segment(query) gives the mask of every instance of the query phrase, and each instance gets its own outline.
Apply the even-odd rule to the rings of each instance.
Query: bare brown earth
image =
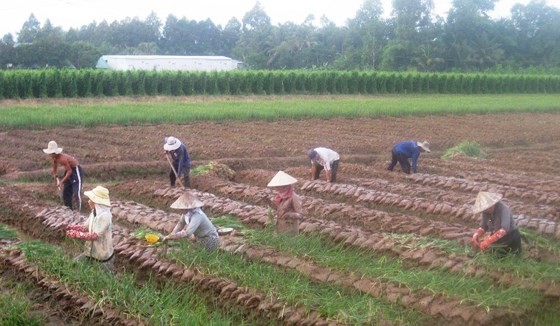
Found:
[[[193,177],[193,188],[205,203],[209,216],[234,215],[249,227],[260,228],[269,224],[266,199],[272,195],[266,184],[278,170],[284,170],[299,179],[296,191],[302,196],[307,218],[300,228],[301,233],[319,233],[333,241],[400,259],[411,268],[437,268],[471,277],[488,277],[505,286],[514,285],[539,291],[557,302],[560,297],[560,286],[553,281],[501,273],[486,267],[473,266],[466,255],[448,253],[435,246],[417,246],[424,236],[467,243],[479,220],[469,212],[478,191],[485,190],[503,193],[505,202],[512,207],[518,225],[556,243],[560,240],[560,113],[521,113],[515,114],[380,118],[283,120],[272,122],[204,122],[149,126],[105,126],[90,128],[57,128],[45,130],[0,130],[0,221],[21,227],[26,220],[42,227],[25,227],[30,236],[48,240],[61,239],[60,225],[79,218],[78,214],[56,208],[57,198],[49,181],[50,161],[42,151],[49,140],[56,140],[65,152],[75,156],[85,169],[86,189],[99,183],[109,184],[112,193],[114,219],[122,225],[115,229],[118,255],[134,266],[176,279],[181,282],[204,283],[210,293],[220,293],[225,306],[241,306],[259,320],[274,320],[283,324],[325,323],[325,318],[279,302],[265,300],[266,294],[247,288],[238,288],[232,280],[214,278],[160,259],[155,250],[140,249],[130,237],[126,225],[141,225],[165,232],[171,231],[175,220],[167,208],[182,190],[168,187],[167,167],[162,148],[164,136],[173,135],[186,142],[195,167],[213,161],[224,164],[210,175]],[[457,298],[406,289],[392,283],[369,278],[356,279],[350,274],[334,272],[288,253],[241,245],[240,235],[233,234],[222,241],[222,250],[297,271],[317,282],[330,282],[417,310],[433,318],[435,324],[505,324],[531,320],[530,316],[497,308],[488,312],[481,306]],[[418,174],[407,175],[399,171],[386,171],[392,145],[406,139],[430,141],[433,152],[421,154]],[[306,151],[315,146],[331,147],[342,155],[337,184],[309,180],[310,174]],[[489,155],[488,159],[459,157],[443,161],[440,156],[446,149],[465,140],[477,141]],[[560,262],[559,254],[524,242],[526,259],[555,263]],[[10,253],[3,266],[15,266],[12,272],[32,270],[19,253]],[[99,317],[127,324],[122,311]],[[279,307],[287,307],[291,315],[285,315]],[[82,294],[76,293],[66,297],[77,298]]]

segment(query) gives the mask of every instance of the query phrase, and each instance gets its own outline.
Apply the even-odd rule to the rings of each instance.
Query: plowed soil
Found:
[[[191,271],[178,266],[164,270],[155,253],[137,253],[132,240],[127,240],[127,225],[142,225],[166,233],[173,228],[175,220],[169,216],[168,206],[183,190],[168,187],[168,165],[163,152],[164,136],[174,135],[186,143],[195,167],[212,162],[219,163],[211,175],[192,175],[193,188],[205,203],[208,216],[234,215],[250,228],[264,228],[269,222],[265,198],[273,196],[266,184],[278,170],[284,170],[299,179],[295,191],[301,195],[307,216],[300,228],[301,234],[318,233],[335,242],[360,249],[377,252],[403,261],[408,268],[439,269],[472,277],[488,277],[504,286],[514,285],[541,292],[558,304],[560,288],[554,280],[534,279],[513,273],[505,276],[488,267],[471,266],[467,254],[448,253],[435,246],[418,246],[423,237],[437,238],[467,245],[480,217],[471,215],[470,209],[479,190],[504,193],[504,201],[511,207],[520,228],[537,234],[553,244],[552,249],[525,241],[523,258],[555,264],[560,263],[560,255],[553,249],[560,240],[560,113],[521,113],[452,116],[426,116],[391,118],[321,119],[239,122],[215,122],[179,123],[175,125],[107,126],[88,128],[58,128],[42,130],[12,130],[0,132],[0,206],[0,222],[20,226],[25,220],[44,219],[44,231],[24,230],[32,237],[51,239],[65,218],[77,220],[76,214],[65,217],[59,211],[40,212],[42,206],[56,206],[58,201],[50,175],[50,158],[42,152],[49,140],[56,140],[65,152],[76,157],[85,171],[85,188],[106,183],[112,192],[114,223],[120,223],[122,240],[117,249],[121,256],[144,268],[150,268],[183,281],[193,279]],[[239,237],[224,237],[222,250],[283,268],[296,270],[316,282],[330,282],[414,309],[433,318],[436,324],[488,324],[521,323],[533,320],[531,316],[498,307],[488,313],[474,302],[462,303],[461,298],[404,289],[392,283],[372,278],[358,278],[351,272],[335,272],[284,252],[242,245]],[[428,140],[433,152],[420,154],[418,174],[408,175],[401,172],[398,165],[393,172],[387,171],[391,147],[400,140]],[[330,147],[342,154],[337,183],[329,184],[321,180],[311,181],[307,150],[318,146]],[[446,149],[466,140],[477,141],[489,157],[484,159],[459,156],[449,160],[440,158]],[[329,318],[294,308],[294,323],[321,323]],[[245,309],[255,309],[267,295],[245,288]],[[287,325],[289,317],[269,317],[279,312],[272,308],[255,313],[257,319],[270,318]],[[229,298],[228,306],[244,300]],[[235,282],[221,280],[224,288]],[[393,235],[408,235],[402,239]],[[195,278],[213,278],[203,275]]]

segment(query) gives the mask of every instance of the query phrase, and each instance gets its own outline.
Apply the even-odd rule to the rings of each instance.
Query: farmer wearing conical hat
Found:
[[[190,157],[185,144],[175,137],[171,136],[165,138],[164,149],[167,156],[171,158],[170,162],[171,166],[169,173],[170,185],[175,187],[176,179],[181,177],[182,174],[184,179],[183,186],[186,188],[190,188],[190,174],[191,162]]]
[[[175,209],[184,210],[184,214],[180,218],[178,223],[170,234],[163,238],[164,242],[172,239],[187,238],[194,234],[197,242],[201,243],[207,251],[213,251],[218,249],[220,245],[220,241],[218,233],[216,229],[201,208],[203,204],[195,195],[190,192],[186,192],[175,201],[170,207]]]
[[[42,149],[44,153],[49,154],[53,161],[53,165],[52,174],[53,178],[57,180],[57,186],[59,190],[62,188],[62,193],[64,205],[74,210],[80,211],[82,202],[81,193],[83,181],[83,171],[77,160],[73,157],[62,152],[63,148],[59,147],[55,141],[50,141],[46,149]],[[65,173],[61,181],[57,176],[57,170],[59,165],[65,168]]]
[[[521,239],[519,231],[516,226],[512,214],[511,209],[501,201],[502,195],[497,193],[487,192],[479,192],[473,207],[473,213],[476,214],[482,213],[482,218],[480,226],[473,235],[472,240],[472,244],[484,251],[490,247],[492,251],[496,251],[500,254],[512,252],[517,254],[521,253]],[[483,242],[480,238],[487,232],[491,233]]]
[[[86,251],[76,258],[86,257],[92,260],[101,262],[111,271],[114,259],[114,251],[112,239],[112,214],[110,210],[111,206],[108,189],[102,186],[98,186],[90,191],[83,192],[89,199],[88,204],[91,209],[91,213],[86,221],[83,225],[68,225],[66,228],[66,234],[70,237],[86,241]]]
[[[282,233],[284,232],[293,235],[297,235],[299,232],[299,224],[303,216],[303,212],[300,198],[294,192],[293,184],[297,183],[297,180],[283,171],[279,171],[268,184],[267,186],[275,188],[277,190],[277,194],[272,201],[271,205],[276,211],[276,223],[275,228],[277,232]]]
[[[413,141],[404,141],[395,145],[392,150],[392,158],[391,162],[387,168],[390,171],[392,171],[397,163],[399,163],[403,172],[410,174],[412,169],[413,174],[417,172],[417,163],[420,153],[424,151],[430,153],[430,144],[426,141],[421,142]],[[412,167],[409,161],[411,159],[412,161]]]
[[[319,178],[320,173],[324,168],[326,176],[326,182],[336,182],[336,176],[338,168],[340,157],[338,153],[328,148],[322,147],[317,147],[308,151],[308,157],[311,161],[312,180],[315,180]]]

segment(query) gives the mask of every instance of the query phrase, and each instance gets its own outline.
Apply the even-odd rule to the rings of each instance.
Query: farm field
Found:
[[[378,117],[281,119],[277,121],[202,121],[187,123],[132,126],[59,127],[1,130],[0,134],[0,294],[18,297],[27,304],[26,313],[39,319],[38,324],[88,324],[137,325],[183,324],[186,319],[197,325],[553,325],[560,321],[560,144],[560,112],[517,113]],[[79,251],[81,243],[65,238],[62,225],[84,221],[88,213],[84,207],[80,213],[63,208],[50,178],[50,160],[42,151],[49,140],[56,140],[65,152],[78,158],[85,172],[84,190],[103,183],[111,193],[117,269],[113,276],[97,267],[71,261]],[[142,228],[165,234],[171,231],[180,215],[168,207],[184,190],[168,187],[167,164],[163,155],[163,138],[172,135],[186,142],[194,165],[191,175],[193,190],[205,204],[204,210],[217,226],[234,227],[234,232],[221,238],[221,250],[206,256],[185,242],[173,242],[167,250],[159,246],[151,247],[134,235]],[[504,193],[504,200],[512,209],[523,236],[523,256],[501,259],[472,252],[468,243],[479,221],[469,211],[480,189]],[[274,194],[266,185],[279,169],[299,179],[295,190],[301,196],[306,216],[295,239],[272,232],[268,199]],[[418,174],[386,171],[392,145],[406,139],[429,140],[433,153],[421,153]],[[331,147],[342,155],[336,184],[311,180],[306,150],[319,146]],[[445,150],[465,140],[475,140],[490,157],[486,159],[457,157],[446,161],[440,158]]]

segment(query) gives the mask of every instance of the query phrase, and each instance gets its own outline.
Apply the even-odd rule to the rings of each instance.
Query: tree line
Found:
[[[393,8],[390,17],[384,18],[381,0],[364,0],[359,10],[344,26],[337,26],[325,17],[321,17],[319,26],[314,25],[315,18],[311,14],[301,25],[289,22],[275,25],[259,2],[239,20],[233,17],[224,27],[215,24],[209,19],[198,21],[169,15],[164,22],[153,12],[144,19],[128,18],[121,21],[92,23],[67,30],[52,25],[48,18],[42,25],[32,13],[17,35],[17,42],[12,34],[5,34],[0,42],[0,69],[59,67],[93,68],[102,54],[157,55],[225,55],[244,62],[246,67],[253,69],[289,70],[293,69],[438,72],[478,72],[483,71],[512,73],[519,72],[560,73],[560,11],[541,0],[534,0],[526,5],[517,4],[512,7],[510,17],[495,20],[488,17],[497,0],[453,0],[447,17],[434,16],[434,0],[392,0]]]

